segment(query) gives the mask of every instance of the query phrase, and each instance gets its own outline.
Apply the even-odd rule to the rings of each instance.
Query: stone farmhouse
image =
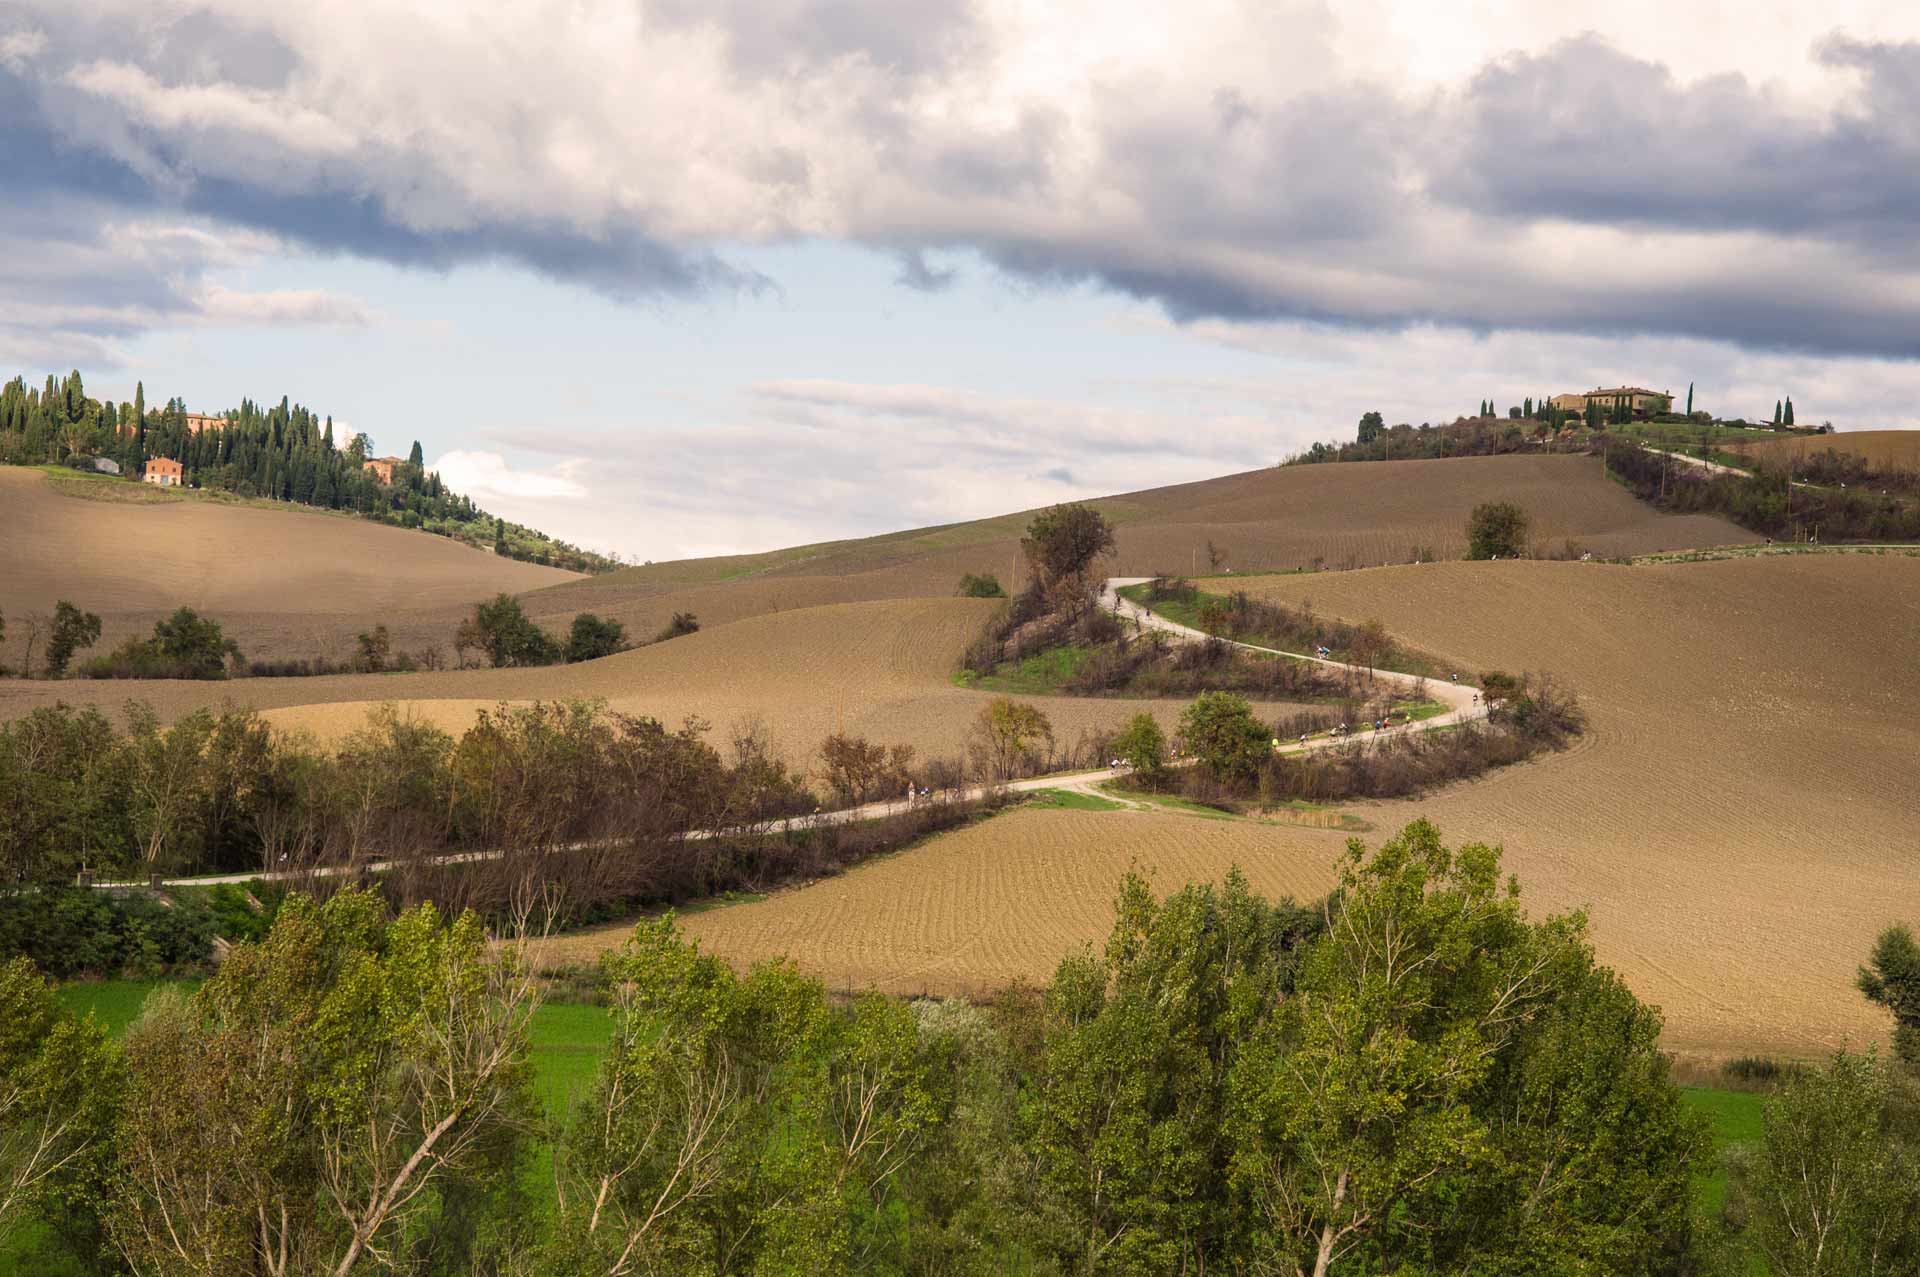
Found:
[[[1623,406],[1637,419],[1670,412],[1673,395],[1641,387],[1623,386],[1612,388],[1597,388],[1587,392],[1556,395],[1549,401],[1553,408],[1569,412],[1584,413],[1590,405],[1597,405],[1609,418]]]

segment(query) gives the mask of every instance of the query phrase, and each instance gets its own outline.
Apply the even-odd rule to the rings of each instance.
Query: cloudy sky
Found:
[[[80,366],[96,394],[182,395],[196,411],[291,395],[399,452],[417,437],[447,476],[490,507],[591,545],[658,560],[932,523],[1266,465],[1379,409],[1392,421],[1448,420],[1478,403],[1623,381],[1696,393],[1699,406],[1756,416],[1790,393],[1802,419],[1855,428],[1920,425],[1920,15],[1910,3],[1674,0],[1288,3],[960,0],[334,0],[7,0],[0,4],[0,367],[33,376]]]

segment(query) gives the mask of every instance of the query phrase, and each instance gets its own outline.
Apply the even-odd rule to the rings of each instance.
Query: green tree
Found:
[[[1357,442],[1362,445],[1371,443],[1387,431],[1382,414],[1377,411],[1368,411],[1360,418],[1357,435]]]
[[[1614,974],[1594,965],[1581,914],[1529,923],[1492,847],[1445,848],[1434,826],[1417,820],[1373,854],[1350,842],[1327,935],[1306,951],[1289,998],[1250,1032],[1232,1076],[1233,1181],[1247,1203],[1243,1226],[1260,1242],[1267,1272],[1600,1272],[1651,1276],[1672,1272],[1691,1245],[1692,1175],[1708,1149],[1702,1124],[1683,1107],[1658,1049],[1659,1016],[1638,1003]]]
[[[1782,420],[1783,426],[1792,427],[1795,423],[1793,401],[1790,396],[1785,399]]]
[[[477,604],[472,619],[472,642],[486,652],[493,667],[541,666],[555,663],[560,658],[560,648],[557,642],[527,616],[518,600],[504,592],[491,600]]]
[[[1031,521],[1021,546],[1039,582],[1048,583],[1081,576],[1097,556],[1111,550],[1115,544],[1113,530],[1105,518],[1091,506],[1074,503],[1053,507],[1041,512]]]
[[[59,677],[65,674],[73,654],[97,641],[101,631],[101,619],[95,614],[82,611],[68,601],[62,600],[56,603],[50,626],[45,653],[45,668],[50,676]]]
[[[417,469],[422,469],[424,465],[423,449],[420,441],[416,440],[411,445],[408,457],[408,463]]]
[[[671,920],[638,925],[624,949],[603,961],[615,997],[613,1037],[591,1089],[566,1124],[554,1154],[559,1226],[541,1272],[814,1272],[893,1271],[903,1263],[897,1230],[883,1226],[901,1179],[939,1123],[942,1099],[911,1011],[903,1004],[871,994],[843,1007],[828,1007],[822,988],[786,964],[765,964],[742,976],[681,940]]]
[[[1891,1277],[1920,1270],[1920,1156],[1910,1140],[1890,1129],[1887,1110],[1892,1085],[1886,1067],[1875,1058],[1842,1052],[1821,1069],[1796,1072],[1764,1111],[1762,1140],[1751,1165],[1750,1184],[1757,1240],[1776,1277]]]
[[[1776,400],[1776,405],[1773,417],[1773,424],[1776,428],[1783,424],[1783,404],[1781,400]]]
[[[1167,743],[1165,733],[1153,715],[1144,711],[1134,715],[1115,739],[1113,746],[1116,755],[1142,776],[1156,777],[1165,768]]]
[[[224,677],[227,660],[240,661],[241,655],[237,643],[224,637],[220,624],[211,618],[203,618],[191,608],[182,607],[170,616],[156,623],[151,643],[160,657],[189,671],[185,676],[200,679],[216,679]]]
[[[1856,985],[1869,1000],[1890,1012],[1894,1019],[1893,1044],[1897,1057],[1909,1065],[1920,1068],[1920,950],[1910,929],[1902,924],[1884,929],[1877,939],[1867,965],[1859,968]]]
[[[1693,411],[1694,383],[1690,381],[1688,387],[1686,403],[1686,415],[1691,417]]]
[[[189,997],[170,989],[155,995],[125,1041],[129,1083],[119,1145],[116,1201],[106,1220],[114,1247],[132,1270],[151,1273],[276,1272],[311,1274],[424,1269],[460,1241],[473,1257],[460,1270],[491,1268],[480,1251],[511,1211],[527,1130],[537,1113],[526,1043],[537,986],[515,947],[494,947],[473,914],[445,920],[427,905],[387,922],[378,895],[348,889],[319,905],[303,895],[288,897],[264,941],[236,946],[210,981]]]
[[[1220,886],[1190,885],[1158,904],[1145,880],[1130,873],[1119,890],[1114,927],[1103,952],[1063,960],[1046,995],[1046,1023],[1024,1135],[1048,1198],[1067,1218],[1056,1256],[1061,1272],[1150,1274],[1218,1270],[1273,1271],[1264,1242],[1242,1227],[1244,1203],[1229,1190],[1231,1076],[1256,1024],[1291,992],[1293,969],[1325,915],[1287,900],[1272,905],[1251,892],[1237,870]],[[1235,1259],[1254,1259],[1259,1267],[1233,1264]]]
[[[52,984],[41,977],[25,957],[0,963],[0,1237],[5,1237],[26,1209],[73,1202],[104,1179],[121,1082],[118,1057],[100,1026],[90,1018],[82,1022],[62,1008]]]
[[[617,620],[583,612],[576,615],[571,627],[565,660],[572,663],[601,658],[627,649],[624,625]]]
[[[1504,502],[1478,504],[1471,513],[1467,525],[1468,559],[1517,558],[1525,549],[1530,520],[1525,510],[1515,504]]]
[[[1271,734],[1255,716],[1247,699],[1233,692],[1211,691],[1201,693],[1182,715],[1179,731],[1186,748],[1221,782],[1233,785],[1252,784],[1271,752]]]

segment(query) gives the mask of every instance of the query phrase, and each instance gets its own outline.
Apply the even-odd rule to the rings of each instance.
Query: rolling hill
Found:
[[[103,617],[102,650],[129,635],[150,633],[153,622],[183,604],[215,617],[248,655],[345,658],[357,632],[386,622],[400,647],[446,642],[446,616],[489,594],[532,590],[573,579],[576,574],[497,557],[437,536],[290,505],[274,508],[191,499],[168,501],[98,500],[69,496],[37,470],[0,467],[0,523],[6,531],[6,554],[0,558],[0,609],[11,619],[48,610],[62,598]],[[23,635],[10,625],[8,663],[18,666]]]
[[[1920,915],[1920,796],[1912,766],[1920,751],[1920,684],[1900,654],[1920,630],[1920,558],[1895,554],[1756,558],[1635,566],[1547,562],[1447,563],[1323,575],[1250,577],[1243,588],[1349,618],[1380,615],[1394,633],[1471,670],[1549,669],[1576,689],[1592,723],[1576,748],[1414,801],[1347,805],[1381,835],[1421,814],[1455,841],[1501,842],[1532,911],[1589,909],[1599,955],[1666,1014],[1669,1048],[1714,1059],[1754,1051],[1806,1055],[1882,1037],[1887,1021],[1853,990],[1853,974],[1881,926]],[[831,979],[903,992],[975,992],[1015,978],[1043,980],[1059,957],[1106,934],[1111,883],[1133,858],[1168,885],[1241,867],[1261,888],[1309,897],[1329,887],[1341,834],[1190,818],[1174,837],[1160,815],[1035,811],[966,831],[826,882],[688,919],[689,929],[715,951],[749,959],[785,951]]]

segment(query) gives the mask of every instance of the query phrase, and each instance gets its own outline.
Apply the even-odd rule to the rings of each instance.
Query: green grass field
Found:
[[[1686,1104],[1710,1119],[1716,1154],[1738,1145],[1756,1143],[1761,1137],[1764,1096],[1756,1093],[1683,1086],[1681,1094]],[[1728,1189],[1728,1177],[1717,1155],[1714,1170],[1701,1183],[1700,1195],[1702,1206],[1710,1216],[1719,1211],[1725,1201]]]
[[[1125,809],[1126,804],[1081,791],[1054,789],[1045,789],[1032,792],[1025,805],[1035,808],[1104,811]]]

